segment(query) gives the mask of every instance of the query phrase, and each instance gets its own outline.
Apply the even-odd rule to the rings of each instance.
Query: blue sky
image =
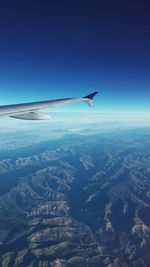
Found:
[[[146,1],[79,1],[34,1],[30,0],[14,1],[1,2],[0,15],[0,34],[1,38],[0,47],[0,104],[16,103],[29,101],[44,100],[65,97],[83,96],[93,91],[100,91],[95,103],[94,110],[102,112],[150,112],[150,107],[149,103],[150,97],[150,15],[150,4]],[[62,110],[70,109],[71,110],[79,109],[88,110],[86,106],[76,105],[78,106],[61,107]]]

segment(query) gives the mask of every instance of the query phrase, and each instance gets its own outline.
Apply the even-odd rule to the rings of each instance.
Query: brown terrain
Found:
[[[1,152],[0,168],[0,266],[5,267],[89,267],[126,267],[130,266],[145,267],[150,266],[150,130],[126,130],[116,132],[89,136],[69,135],[60,140],[45,142],[39,146],[35,145],[18,151],[9,152],[3,157]]]

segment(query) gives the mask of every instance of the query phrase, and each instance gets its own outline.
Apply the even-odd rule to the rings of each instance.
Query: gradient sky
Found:
[[[93,91],[99,90],[100,93],[96,100],[94,109],[101,112],[105,111],[112,112],[116,111],[121,112],[127,111],[150,112],[150,106],[150,5],[149,1],[92,1],[76,0],[66,1],[60,0],[53,1],[25,0],[17,1],[1,1],[0,6],[0,104],[16,103],[29,101],[44,100],[65,97],[83,96]],[[80,105],[80,109],[86,110],[88,107],[83,107]],[[70,107],[74,109],[79,106]]]

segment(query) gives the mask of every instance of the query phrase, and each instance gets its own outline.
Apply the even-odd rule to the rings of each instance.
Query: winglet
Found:
[[[93,98],[99,93],[97,91],[84,97],[86,102],[87,102],[89,106],[92,106],[93,104]]]

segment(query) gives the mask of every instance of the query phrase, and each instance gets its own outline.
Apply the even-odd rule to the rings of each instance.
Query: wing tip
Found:
[[[92,106],[93,105],[93,101],[94,97],[98,94],[98,91],[96,91],[84,97],[85,100],[89,106]]]
[[[84,97],[85,98],[87,98],[93,100],[93,99],[98,93],[98,91],[96,91]]]

